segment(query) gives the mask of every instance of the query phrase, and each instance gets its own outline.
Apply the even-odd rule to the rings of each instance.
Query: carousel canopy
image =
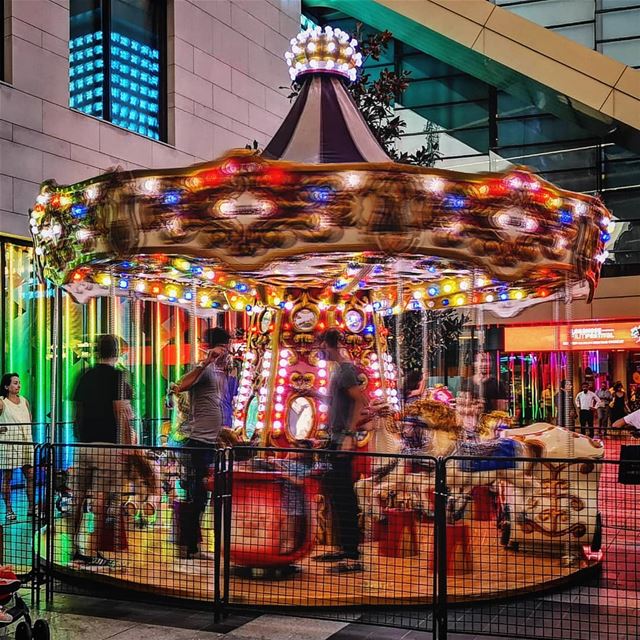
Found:
[[[251,309],[257,305],[285,305],[287,288],[320,289],[333,301],[361,289],[369,290],[373,307],[385,312],[395,308],[435,308],[547,297],[568,282],[586,281],[592,293],[597,281],[612,218],[599,199],[559,189],[522,168],[499,174],[467,174],[392,163],[371,133],[344,86],[361,62],[354,43],[343,31],[308,31],[294,40],[287,56],[293,78],[303,81],[302,89],[286,120],[262,154],[238,149],[215,161],[180,169],[114,172],[70,186],[45,181],[31,216],[32,232],[41,275],[68,289],[79,300],[110,293],[148,298],[203,308]]]

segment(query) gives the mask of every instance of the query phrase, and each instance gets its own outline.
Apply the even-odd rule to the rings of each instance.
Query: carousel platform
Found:
[[[364,570],[356,573],[336,574],[331,572],[331,565],[314,561],[313,556],[329,551],[331,547],[315,546],[310,555],[296,562],[296,572],[276,580],[258,569],[250,578],[244,570],[241,578],[233,566],[229,581],[229,603],[267,607],[318,607],[429,604],[433,597],[433,551],[434,531],[431,521],[416,524],[413,555],[406,557],[391,557],[380,554],[380,542],[367,542],[362,545]],[[82,583],[88,590],[108,588],[204,602],[213,600],[214,562],[179,559],[172,541],[171,515],[167,506],[162,504],[157,522],[146,529],[128,529],[128,550],[118,552],[115,569],[85,568],[71,561],[71,549],[67,518],[56,520],[55,529],[53,568],[59,579]],[[449,555],[447,589],[450,602],[477,602],[524,595],[559,587],[581,579],[598,567],[599,560],[580,559],[567,567],[562,557],[505,549],[500,543],[495,521],[470,521],[466,535],[467,545],[453,544]],[[212,544],[212,532],[204,530],[205,541]],[[41,549],[45,549],[46,530],[42,530]]]

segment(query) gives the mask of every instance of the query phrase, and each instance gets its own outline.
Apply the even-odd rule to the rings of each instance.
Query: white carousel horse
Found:
[[[477,448],[465,444],[462,449],[463,431],[453,408],[427,398],[408,406],[404,417],[413,428],[422,430],[420,437],[422,447],[408,450],[401,447],[401,438],[387,436],[384,429],[377,429],[374,447],[387,447],[386,452],[402,452],[418,456],[445,457],[457,454],[483,456],[487,461],[451,462],[447,467],[447,482],[450,492],[450,510],[455,513],[462,513],[474,487],[492,485],[501,480],[516,485],[524,495],[530,495],[540,484],[530,474],[531,464],[507,460],[495,461],[488,458],[508,458],[533,457],[536,453],[523,442],[493,440],[479,444]],[[375,518],[381,516],[382,505],[391,498],[407,507],[426,512],[430,511],[435,482],[432,464],[427,463],[419,473],[412,472],[413,462],[394,458],[383,464],[375,465],[373,475],[356,483],[356,489],[361,509],[366,517]]]

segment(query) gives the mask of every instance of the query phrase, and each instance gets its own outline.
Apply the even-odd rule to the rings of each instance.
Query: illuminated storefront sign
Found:
[[[504,332],[505,352],[552,351],[569,350],[573,351],[627,349],[640,351],[640,319],[636,321],[575,324],[571,327],[564,325],[555,325],[512,327],[505,327]]]

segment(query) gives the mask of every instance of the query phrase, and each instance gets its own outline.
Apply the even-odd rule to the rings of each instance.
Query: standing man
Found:
[[[609,405],[613,398],[611,391],[609,390],[609,386],[606,380],[602,380],[601,387],[596,393],[599,401],[597,406],[598,422],[598,426],[601,437],[604,437],[608,428],[609,416]]]
[[[551,383],[547,383],[541,394],[541,400],[543,412],[544,420],[547,421],[551,421],[552,417],[553,401],[553,397]]]
[[[476,361],[477,372],[473,377],[473,397],[481,400],[483,404],[483,413],[490,413],[493,411],[508,411],[508,403],[507,392],[503,384],[496,378],[491,376],[489,358],[488,354],[478,354]]]
[[[201,519],[206,507],[208,491],[206,481],[215,453],[215,448],[224,420],[224,406],[227,394],[227,375],[225,369],[230,340],[230,336],[223,328],[213,328],[206,331],[205,338],[209,348],[206,359],[191,371],[176,385],[175,392],[189,391],[190,406],[188,421],[189,438],[182,444],[188,452],[185,462],[188,472],[187,503],[180,506],[183,510],[179,513],[180,531],[179,540],[180,556],[186,559],[213,560],[213,555],[199,548],[201,537]]]
[[[72,533],[73,561],[92,567],[113,567],[115,563],[104,556],[104,551],[113,551],[121,535],[119,518],[115,517],[113,537],[107,533],[107,513],[119,511],[121,485],[123,481],[124,456],[122,450],[106,447],[98,448],[89,445],[104,444],[131,445],[133,440],[131,422],[133,415],[131,404],[132,391],[126,372],[114,368],[119,355],[119,339],[113,335],[103,335],[98,338],[97,347],[98,364],[84,373],[78,380],[73,396],[75,407],[74,429],[76,441],[87,445],[76,449],[76,472],[74,476],[73,527]],[[90,549],[81,549],[79,543],[84,503],[89,493],[92,498],[91,506],[94,517],[96,535],[88,536]],[[95,536],[98,541],[92,542]]]
[[[569,428],[571,421],[572,421],[571,412],[567,416],[568,410],[568,393],[566,389],[566,379],[561,379],[559,389],[555,397],[556,421],[556,425],[565,428]]]
[[[326,487],[333,506],[333,515],[336,521],[339,551],[318,556],[314,559],[323,562],[339,562],[331,571],[339,573],[362,571],[364,567],[360,561],[359,540],[358,505],[353,483],[351,451],[355,450],[357,445],[356,434],[363,411],[368,406],[368,400],[363,391],[359,382],[357,369],[340,347],[343,336],[338,329],[330,329],[321,336],[320,347],[326,359],[336,364],[330,381],[328,403],[328,420],[327,427],[330,438],[329,449],[336,452],[330,457],[331,468],[326,477]]]
[[[579,422],[583,433],[594,438],[594,410],[598,403],[598,397],[589,387],[589,382],[585,381],[582,384],[582,390],[576,395],[575,402],[576,407],[579,411]]]

